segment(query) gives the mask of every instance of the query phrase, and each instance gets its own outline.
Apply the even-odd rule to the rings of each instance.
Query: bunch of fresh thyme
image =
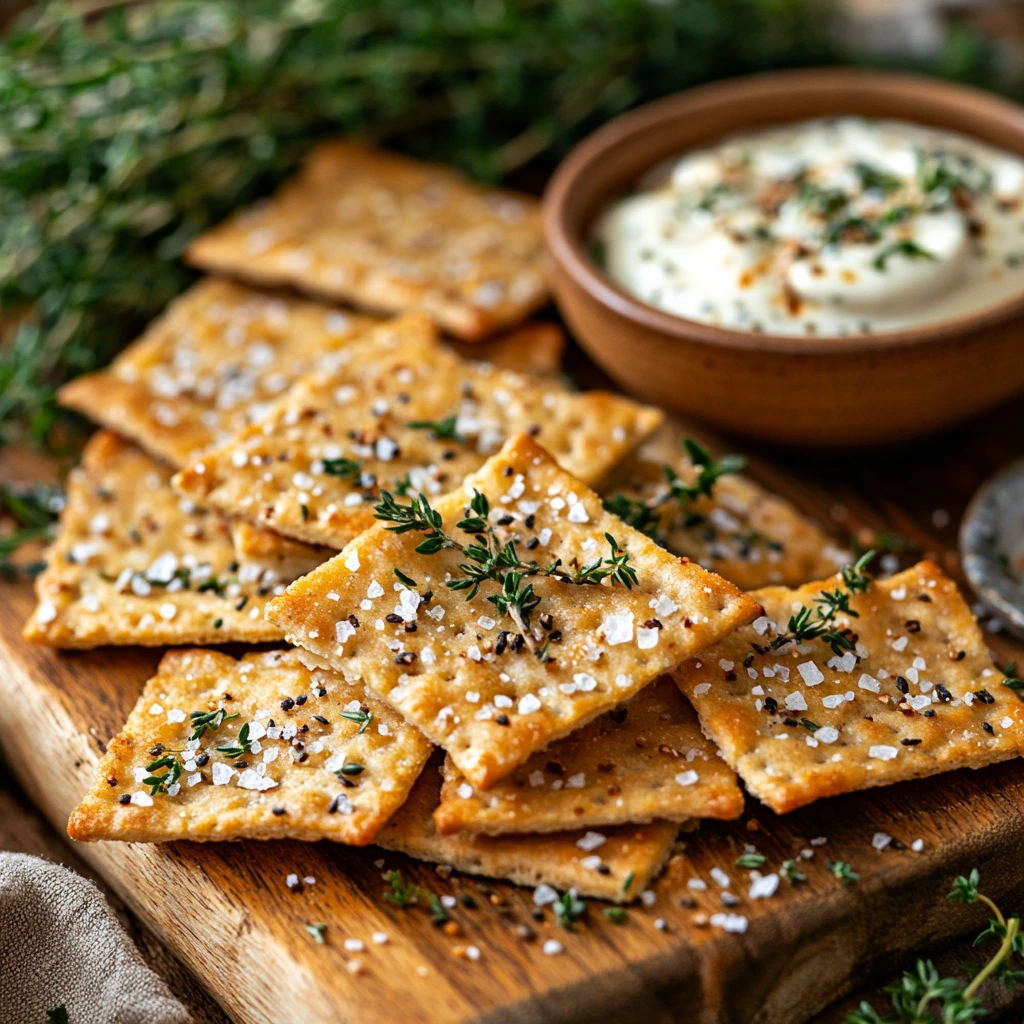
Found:
[[[604,534],[611,553],[576,568],[564,568],[560,559],[543,568],[536,561],[525,562],[520,558],[515,538],[502,541],[488,519],[490,504],[486,496],[475,489],[470,504],[455,528],[473,537],[470,543],[462,543],[444,530],[442,518],[423,493],[411,498],[408,504],[399,503],[390,492],[382,491],[380,503],[374,509],[375,519],[394,524],[385,528],[399,534],[414,530],[426,534],[415,550],[420,554],[432,555],[444,550],[456,550],[466,558],[458,566],[463,575],[447,580],[446,587],[456,591],[465,591],[467,601],[475,597],[485,582],[497,584],[498,591],[486,597],[500,615],[508,615],[528,642],[531,618],[541,599],[527,579],[541,576],[576,585],[596,585],[606,581],[630,589],[638,583],[635,571],[629,564],[630,553],[621,550],[613,535]],[[415,587],[415,581],[397,566],[393,572],[405,585]],[[546,661],[546,646],[536,654]]]
[[[669,464],[662,464],[666,488],[651,499],[633,498],[621,493],[613,494],[604,500],[605,509],[620,517],[630,526],[656,539],[659,532],[660,512],[665,506],[672,504],[684,528],[703,522],[703,517],[694,511],[692,505],[701,497],[711,497],[715,484],[721,477],[740,472],[746,464],[745,458],[738,455],[728,455],[715,460],[708,450],[689,437],[683,439],[683,446],[697,472],[692,483],[686,484]]]
[[[862,1002],[858,1010],[847,1017],[847,1024],[970,1024],[988,1014],[977,995],[983,983],[993,977],[1001,980],[1008,990],[1024,982],[1024,936],[1020,930],[1020,918],[1006,918],[993,901],[979,891],[980,876],[976,868],[968,877],[958,876],[947,901],[969,904],[981,902],[995,915],[975,940],[975,946],[992,939],[999,939],[999,946],[988,962],[977,970],[968,985],[954,978],[942,978],[930,960],[918,960],[914,970],[905,972],[900,980],[884,989],[890,1000],[894,1013],[882,1016],[868,1002]]]

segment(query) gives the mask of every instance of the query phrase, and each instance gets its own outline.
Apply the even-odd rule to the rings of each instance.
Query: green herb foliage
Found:
[[[408,504],[399,503],[391,493],[382,490],[380,503],[374,507],[375,518],[389,524],[386,529],[397,534],[418,530],[425,535],[415,549],[419,554],[432,555],[444,550],[456,550],[467,559],[458,565],[462,575],[447,580],[446,586],[452,590],[465,592],[467,601],[474,598],[486,582],[497,585],[498,591],[486,597],[500,615],[511,617],[519,630],[526,635],[533,613],[542,600],[527,580],[532,577],[543,576],[578,585],[596,585],[606,581],[630,589],[639,583],[635,571],[629,564],[630,554],[621,550],[615,538],[605,533],[611,554],[598,557],[583,566],[563,567],[560,559],[544,568],[534,561],[525,562],[520,558],[515,539],[503,541],[488,520],[490,505],[487,496],[475,490],[470,503],[455,528],[474,537],[472,543],[464,543],[445,531],[442,518],[423,494],[413,497]],[[394,574],[412,586],[411,578],[395,567]]]
[[[976,868],[967,876],[958,876],[947,899],[950,903],[983,903],[994,915],[974,942],[975,946],[995,940],[999,945],[987,963],[972,972],[972,979],[968,984],[954,978],[943,978],[930,960],[918,960],[913,970],[904,972],[900,980],[884,988],[894,1013],[882,1016],[866,1001],[847,1018],[847,1024],[970,1024],[989,1014],[976,994],[988,978],[998,978],[1009,991],[1024,981],[1024,936],[1020,931],[1020,919],[1015,917],[1007,919],[993,901],[979,891],[980,877]]]
[[[70,1024],[70,1019],[65,1005],[61,1004],[47,1011],[47,1024]]]
[[[23,573],[33,575],[43,567],[41,562],[24,567],[11,560],[15,552],[25,543],[38,540],[47,541],[52,539],[57,515],[64,506],[64,494],[58,487],[38,486],[20,491],[0,483],[0,519],[11,519],[13,527],[0,535],[0,575],[13,578]]]
[[[211,712],[192,711],[189,716],[192,729],[189,739],[194,740],[200,739],[208,729],[216,732],[224,722],[239,718],[239,713],[228,715],[224,708],[219,708]]]
[[[672,467],[666,464],[662,466],[666,487],[660,494],[649,500],[633,498],[618,492],[604,500],[606,510],[618,516],[635,529],[657,538],[660,520],[659,511],[665,506],[672,506],[673,511],[685,523],[686,518],[692,511],[693,504],[701,497],[711,497],[716,482],[722,477],[740,472],[746,466],[746,459],[738,455],[727,455],[715,460],[710,452],[689,436],[683,439],[683,446],[697,472],[691,484],[684,483]]]
[[[575,924],[585,916],[587,909],[586,903],[579,898],[575,889],[570,889],[553,902],[552,905],[558,924],[567,929],[572,930]]]
[[[0,43],[0,312],[25,315],[0,355],[0,421],[8,438],[25,428],[40,440],[56,441],[53,387],[70,376],[100,367],[193,278],[177,259],[194,235],[280,182],[312,142],[330,134],[370,135],[493,180],[537,158],[546,167],[582,134],[633,104],[712,78],[784,64],[827,62],[826,14],[807,0],[683,0],[667,5],[638,0],[316,0],[182,0],[91,4],[35,2]]]
[[[850,594],[866,592],[872,577],[864,570],[874,557],[874,551],[868,551],[852,565],[844,566],[840,574],[846,589],[834,588],[830,591],[821,591],[815,601],[817,607],[813,609],[803,606],[789,618],[786,632],[771,639],[770,648],[775,650],[790,642],[801,643],[819,639],[828,644],[835,655],[839,655],[854,649],[855,645],[846,634],[834,629],[834,620],[840,613],[857,618],[860,614],[850,606]],[[804,720],[803,724],[812,732],[818,727],[809,720]]]

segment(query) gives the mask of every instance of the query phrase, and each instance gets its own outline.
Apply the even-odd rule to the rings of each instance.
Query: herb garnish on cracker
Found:
[[[167,841],[290,838],[312,841],[325,838],[354,845],[366,845],[404,800],[429,757],[431,746],[424,736],[379,701],[331,671],[305,667],[298,652],[281,650],[248,655],[238,661],[220,652],[196,649],[170,652],[144,690],[124,729],[112,740],[100,764],[94,786],[71,815],[68,834],[79,840]]]
[[[487,788],[543,747],[633,695],[648,682],[757,614],[758,604],[721,579],[670,554],[602,509],[599,497],[562,468],[526,434],[512,439],[458,490],[431,505],[431,536],[417,526],[396,533],[385,520],[361,535],[331,561],[292,585],[268,613],[297,643],[378,692],[445,749],[473,785]],[[481,563],[442,539],[457,536],[463,545],[481,545]],[[539,571],[528,576],[505,561],[535,562]],[[486,568],[489,560],[504,581],[499,585]],[[486,515],[474,494],[487,499]]]
[[[862,568],[795,590],[767,587],[752,594],[764,606],[764,614],[681,666],[674,675],[680,687],[694,703],[703,727],[752,792],[780,814],[826,796],[967,767],[981,767],[1024,751],[1024,705],[1002,682],[1004,677],[993,664],[979,628],[953,582],[928,560],[884,580],[867,582]]]

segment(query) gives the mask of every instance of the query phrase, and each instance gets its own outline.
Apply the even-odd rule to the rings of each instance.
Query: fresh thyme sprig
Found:
[[[658,512],[663,506],[675,503],[687,526],[686,516],[692,514],[692,506],[701,497],[711,497],[716,482],[722,477],[740,472],[746,466],[746,459],[738,455],[727,455],[715,460],[710,452],[690,437],[683,439],[683,446],[698,473],[692,483],[686,484],[674,469],[666,463],[662,467],[667,488],[651,499],[633,498],[621,493],[613,494],[604,500],[604,507],[634,528],[650,536],[656,535],[659,522]]]
[[[552,904],[558,924],[571,931],[575,924],[585,916],[587,909],[586,903],[579,898],[576,889],[569,889],[556,900]]]
[[[889,997],[894,1013],[883,1017],[866,1000],[847,1019],[847,1024],[971,1024],[989,1013],[976,995],[985,981],[993,977],[1000,979],[1008,990],[1024,982],[1024,970],[1014,968],[1014,963],[1024,961],[1024,937],[1020,930],[1020,918],[1014,917],[1007,919],[993,901],[979,891],[980,875],[975,868],[969,875],[956,877],[953,890],[947,895],[948,902],[970,904],[981,902],[995,915],[974,942],[975,946],[991,939],[999,939],[999,946],[987,963],[974,973],[971,981],[966,984],[955,978],[943,978],[930,960],[918,959],[913,971],[905,971],[901,979],[883,990]]]
[[[338,713],[342,718],[359,724],[357,735],[364,733],[367,729],[373,718],[372,712],[360,710],[355,711],[343,711]]]
[[[190,740],[199,740],[207,730],[216,731],[227,721],[239,718],[241,716],[237,713],[229,715],[223,707],[210,712],[192,711],[189,716],[192,727],[192,731],[189,737]]]
[[[324,472],[329,475],[344,478],[358,479],[362,471],[362,461],[343,457],[323,460]]]
[[[150,775],[142,780],[143,784],[150,787],[150,796],[159,793],[166,793],[169,787],[177,782],[182,772],[182,765],[179,759],[172,754],[167,754],[156,759],[145,766]],[[168,769],[160,775],[153,774],[163,768]]]
[[[845,632],[836,630],[833,624],[839,613],[858,618],[860,614],[850,606],[851,595],[866,592],[872,577],[864,570],[874,557],[875,551],[868,551],[853,564],[842,568],[839,574],[847,590],[837,587],[829,591],[821,591],[818,597],[814,599],[817,607],[813,609],[803,606],[791,616],[788,622],[786,632],[773,637],[769,645],[771,650],[776,650],[790,642],[801,643],[819,639],[828,644],[837,657],[856,648]]]
[[[0,575],[16,577],[23,572],[33,575],[42,568],[42,563],[34,563],[28,566],[17,564],[10,559],[24,544],[38,540],[47,541],[52,539],[57,516],[63,507],[65,498],[61,488],[49,486],[38,486],[19,491],[7,485],[0,485],[0,519],[7,518],[13,521],[13,528],[0,536]]]
[[[406,426],[411,429],[429,431],[434,440],[446,439],[453,440],[459,443],[465,443],[465,439],[457,430],[458,415],[452,414],[441,421],[415,421],[407,422]]]
[[[249,722],[242,725],[238,735],[238,741],[236,745],[222,746],[218,746],[216,750],[228,757],[233,758],[240,757],[251,752],[251,742],[249,738]]]
[[[485,494],[475,490],[469,505],[456,525],[456,529],[473,536],[473,542],[463,543],[445,531],[442,518],[423,493],[412,497],[408,504],[399,503],[391,493],[383,491],[374,511],[375,518],[391,525],[384,528],[398,534],[417,530],[425,535],[415,549],[419,554],[432,555],[444,550],[454,550],[466,557],[458,566],[462,574],[447,581],[446,586],[451,590],[465,592],[467,601],[473,599],[485,583],[495,584],[499,591],[486,597],[500,615],[510,617],[528,641],[531,618],[541,599],[527,579],[542,576],[577,585],[597,585],[606,581],[629,589],[639,584],[636,572],[629,564],[630,554],[622,550],[611,533],[604,534],[610,553],[579,567],[567,568],[558,559],[544,568],[534,561],[526,562],[520,558],[515,539],[502,540],[488,520],[491,505]],[[396,568],[393,572],[405,581],[412,579]]]

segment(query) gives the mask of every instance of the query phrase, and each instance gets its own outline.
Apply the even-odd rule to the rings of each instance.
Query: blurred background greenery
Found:
[[[434,159],[449,161],[481,178],[536,186],[570,144],[606,119],[643,101],[711,79],[771,68],[839,62],[914,67],[1022,97],[1020,4],[963,0],[664,0],[150,0],[133,2],[28,3],[6,26],[0,51],[0,443],[27,438],[55,450],[69,442],[52,390],[69,377],[101,366],[192,279],[177,257],[191,238],[229,211],[274,187],[313,141],[330,134],[355,133]]]

